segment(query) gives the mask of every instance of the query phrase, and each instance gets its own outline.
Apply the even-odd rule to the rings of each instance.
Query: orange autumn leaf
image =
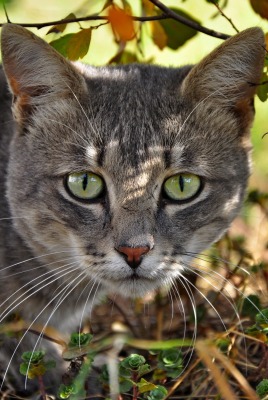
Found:
[[[161,25],[158,21],[155,21],[151,23],[152,27],[152,37],[154,42],[161,51],[167,44],[167,38],[168,40],[166,33]]]
[[[109,9],[108,18],[108,19],[111,24],[113,30],[119,38],[120,40],[125,42],[130,40],[134,38],[135,34],[133,19],[132,19],[131,15],[124,10],[119,8],[120,7],[113,6]]]

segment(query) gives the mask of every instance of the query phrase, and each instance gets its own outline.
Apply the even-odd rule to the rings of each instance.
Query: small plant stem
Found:
[[[135,385],[133,387],[133,400],[137,400],[138,398],[138,387],[139,386]],[[138,374],[135,372],[133,372],[132,375],[132,379],[135,383],[136,384],[138,380]]]
[[[44,378],[40,375],[39,377],[38,375],[38,380],[40,393],[42,397],[42,400],[46,400],[47,398],[44,384],[43,379]]]

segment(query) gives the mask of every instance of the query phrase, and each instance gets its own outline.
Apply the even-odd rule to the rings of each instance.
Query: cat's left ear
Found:
[[[84,78],[75,68],[71,63],[66,60],[47,43],[23,27],[9,23],[3,26],[1,38],[2,60],[5,73],[11,90],[14,96],[14,102],[13,111],[17,120],[21,124],[26,121],[36,107],[50,104],[56,101],[76,96],[79,97],[87,92],[86,84]]]
[[[260,81],[264,61],[265,51],[265,46],[264,35],[261,29],[257,28],[250,28],[234,36],[227,40],[213,51],[192,69],[182,84],[181,90],[183,95],[192,98],[195,102],[205,100],[219,106],[238,106],[243,103],[249,103],[255,93],[257,85]]]

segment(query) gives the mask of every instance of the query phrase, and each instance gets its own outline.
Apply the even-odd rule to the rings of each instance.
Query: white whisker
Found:
[[[64,270],[64,274],[60,271],[53,273],[49,276],[36,284],[35,286],[28,289],[11,303],[8,306],[0,315],[0,322],[1,322],[13,311],[20,305],[35,294],[59,279],[59,275],[61,277],[62,277],[80,268],[79,267],[74,269],[73,270],[73,265],[77,264],[78,262],[77,261],[64,265],[63,267],[59,267],[58,269],[68,267]],[[39,278],[40,277],[38,277],[29,282],[28,282],[19,289],[14,293],[6,300],[8,300],[11,298],[22,289]],[[52,277],[53,278],[54,278],[44,285],[40,287],[37,286],[41,285]],[[30,292],[30,294],[24,298],[19,302],[16,301],[24,296]],[[37,287],[39,287],[37,289],[32,292],[32,290]],[[48,274],[49,273],[44,273],[46,274],[41,275],[41,277]],[[12,305],[15,304],[14,308]],[[7,301],[3,301],[5,302],[1,304],[3,304]]]
[[[98,137],[102,142],[102,139],[100,135],[93,125],[92,121],[89,118],[87,114],[82,105],[77,96],[68,84],[65,82],[66,85],[69,89],[73,95],[79,106],[87,121],[92,130]],[[93,112],[92,110],[92,114],[93,116]],[[90,106],[91,108],[91,105]]]
[[[61,294],[65,289],[64,287],[58,294],[51,299],[50,300],[46,305],[37,315],[31,323],[25,332],[20,339],[13,352],[8,363],[5,371],[3,377],[2,382],[0,386],[0,391],[2,388],[5,380],[12,361],[20,345],[24,338],[27,334],[31,328],[43,312],[54,302],[57,297],[61,295]],[[79,279],[82,274],[84,275],[84,272],[81,272],[74,280],[74,281]],[[84,277],[83,277],[76,285],[72,290],[77,286],[83,281]]]
[[[216,90],[212,92],[207,96],[198,102],[194,108],[191,111],[185,119],[180,128],[177,134],[176,135],[175,139],[179,136],[186,123],[188,120],[198,107],[199,107],[211,97],[218,93],[222,94],[220,89],[216,89]]]
[[[68,253],[72,252],[69,250],[65,250],[67,251],[60,251],[47,253],[40,256],[33,257],[16,263],[10,265],[6,267],[2,268],[2,271],[9,269],[13,267],[18,266],[25,263],[36,260],[39,260],[43,258],[48,256],[55,255],[63,253]]]
[[[34,352],[38,345],[38,344],[42,338],[44,332],[49,323],[50,320],[60,306],[66,299],[76,288],[84,279],[87,276],[85,271],[82,271],[78,276],[69,283],[66,286],[61,294],[61,295],[47,320],[42,329],[32,351],[32,353]],[[29,365],[26,373],[25,382],[25,390],[27,385],[28,373],[29,371],[31,358],[30,357]],[[73,286],[72,286],[75,280],[81,276],[83,276],[81,280],[80,280]],[[71,288],[67,293],[67,291],[71,286]],[[93,285],[94,286],[95,282]]]
[[[191,347],[189,359],[182,371],[181,374],[186,370],[189,364],[193,354],[194,350],[194,345],[196,341],[197,329],[197,322],[196,305],[193,293],[187,282],[183,277],[178,278],[178,279],[180,283],[183,287],[186,292],[191,303],[194,316],[194,328],[192,340],[192,345]],[[187,327],[186,318],[184,318],[184,324],[183,341],[186,337],[186,331]],[[180,295],[176,286],[175,282],[174,281],[173,286],[175,292],[178,296],[180,299]],[[183,309],[184,316],[185,316],[184,307]]]

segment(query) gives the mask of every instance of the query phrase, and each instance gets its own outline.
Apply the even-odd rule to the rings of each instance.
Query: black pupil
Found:
[[[82,185],[84,192],[86,190],[88,183],[88,174],[84,174],[83,176],[83,180]]]
[[[179,177],[179,184],[181,192],[185,191],[184,190],[184,180],[181,174]]]

